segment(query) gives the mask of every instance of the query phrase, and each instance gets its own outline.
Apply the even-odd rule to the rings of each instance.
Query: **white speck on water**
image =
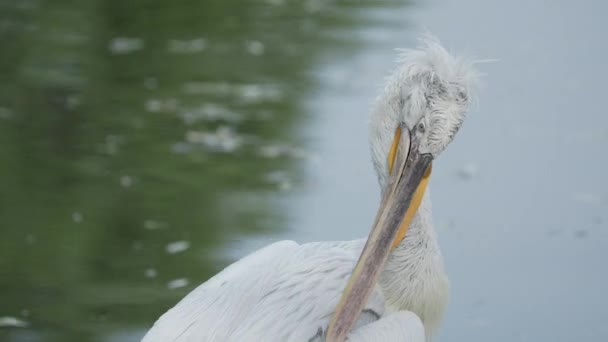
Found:
[[[478,177],[479,172],[479,168],[477,164],[473,163],[468,163],[460,167],[457,171],[457,175],[460,179],[468,181],[472,180]]]
[[[287,172],[279,170],[270,172],[265,175],[265,180],[269,183],[278,185],[279,190],[284,191],[289,191],[292,187],[292,183],[289,178]]]
[[[164,229],[168,228],[168,224],[165,222],[153,220],[145,220],[143,224],[144,228],[148,230],[155,230]]]
[[[183,252],[190,248],[190,242],[183,240],[182,241],[178,241],[172,242],[166,245],[166,252],[169,254],[175,254]]]
[[[304,2],[304,7],[307,13],[316,13],[322,11],[324,6],[324,1],[322,0],[309,0]]]
[[[289,155],[289,146],[279,145],[268,145],[264,146],[260,146],[258,150],[258,154],[263,157],[272,159],[284,156]]]
[[[179,142],[174,144],[171,146],[171,151],[174,153],[179,154],[183,154],[190,153],[192,150],[193,149],[191,144],[183,142]]]
[[[228,122],[235,123],[242,121],[241,115],[222,106],[214,104],[208,103],[199,107],[188,109],[181,113],[180,112],[180,116],[186,125],[191,125],[199,121],[224,121]]]
[[[20,312],[21,316],[26,317],[27,317],[31,314],[30,313],[28,309],[22,309]]]
[[[37,242],[37,238],[36,235],[32,234],[28,234],[26,237],[26,242],[28,245],[32,245],[36,243]]]
[[[144,246],[143,242],[138,240],[139,241],[134,241],[132,245],[132,249],[135,251],[137,251],[142,250]]]
[[[145,102],[145,107],[146,111],[151,112],[160,112],[162,108],[162,103],[160,100],[154,99],[150,99]]]
[[[103,147],[104,152],[110,155],[114,155],[118,153],[120,145],[124,143],[124,138],[120,136],[116,135],[107,135],[105,138],[105,144]]]
[[[225,82],[188,82],[183,84],[183,89],[186,94],[193,95],[206,95],[232,98],[242,104],[247,104],[267,102],[277,102],[283,99],[285,94],[284,88],[276,84],[233,84]]]
[[[163,100],[157,99],[147,99],[144,105],[146,111],[151,112],[159,112],[163,111],[168,112],[172,112],[176,111],[179,105],[177,99],[173,98]]]
[[[573,200],[580,203],[590,205],[598,206],[602,204],[602,199],[597,195],[590,193],[578,193],[573,195]]]
[[[72,212],[72,221],[75,223],[79,223],[83,221],[83,217],[82,213],[78,212],[74,212],[73,214]]]
[[[74,110],[75,109],[79,106],[81,105],[82,101],[80,96],[72,94],[73,95],[69,95],[66,99],[66,109],[70,110]]]
[[[197,38],[190,40],[170,40],[168,43],[168,48],[169,52],[179,54],[185,54],[196,53],[201,52],[205,50],[207,46],[207,41],[203,38]]]
[[[153,77],[148,77],[144,79],[143,84],[144,87],[149,90],[153,90],[158,88],[159,83],[157,79]]]
[[[132,186],[133,184],[133,179],[132,177],[127,175],[124,175],[120,177],[120,185],[123,187],[127,188]]]
[[[238,88],[238,94],[242,103],[250,104],[253,103],[259,103],[269,101],[277,101],[283,98],[283,92],[279,88],[272,85],[254,84],[250,84],[248,85],[243,85]]]
[[[149,268],[144,271],[144,276],[147,278],[156,278],[158,274],[157,270],[153,268]]]
[[[141,38],[127,37],[116,37],[111,40],[109,44],[109,49],[112,54],[121,55],[127,54],[144,49],[144,42]]]
[[[215,132],[193,131],[186,131],[186,141],[192,144],[199,144],[214,152],[227,152],[225,153],[233,152],[243,144],[243,139],[238,135],[235,132],[231,127],[225,126],[219,126]]]
[[[11,119],[13,116],[13,112],[8,108],[4,107],[0,107],[0,119]]]
[[[183,89],[186,94],[195,95],[203,94],[216,95],[227,95],[230,91],[230,84],[223,82],[218,83],[206,82],[188,82],[183,84]]]
[[[273,159],[277,158],[286,157],[298,159],[306,159],[311,160],[316,159],[314,155],[301,148],[287,145],[271,144],[267,144],[269,145],[260,146],[257,151],[258,155],[259,155],[265,158]]]
[[[170,289],[175,289],[182,288],[189,285],[189,280],[185,278],[179,278],[170,281],[167,283],[167,287]]]
[[[2,316],[4,317],[0,317],[0,328],[24,328],[30,325],[29,324],[29,323],[25,321],[15,317],[9,316]]]
[[[252,55],[256,56],[260,56],[264,54],[265,48],[264,44],[262,42],[255,40],[251,40],[246,42],[246,48],[248,52]]]

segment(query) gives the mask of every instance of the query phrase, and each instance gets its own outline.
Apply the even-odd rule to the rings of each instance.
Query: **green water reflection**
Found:
[[[299,127],[312,114],[305,111],[302,102],[316,87],[310,71],[325,58],[348,55],[361,42],[348,30],[367,25],[383,25],[381,18],[366,15],[373,2],[353,4],[317,1],[235,1],[217,0],[168,2],[157,0],[135,1],[5,0],[0,3],[0,251],[0,316],[15,316],[29,325],[25,328],[0,328],[1,341],[53,341],[128,340],[127,336],[136,336],[181,296],[231,261],[220,253],[229,243],[282,228],[285,223],[280,211],[274,210],[270,198],[280,198],[282,191],[298,185],[298,166],[310,156],[298,135]],[[381,1],[372,6],[398,6],[397,1]]]

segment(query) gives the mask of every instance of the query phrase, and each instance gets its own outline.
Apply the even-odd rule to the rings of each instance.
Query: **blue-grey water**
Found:
[[[600,2],[436,1],[395,15],[408,18],[419,31],[429,31],[441,38],[447,47],[489,62],[478,64],[484,74],[477,109],[473,110],[454,143],[435,165],[431,186],[435,218],[451,282],[451,299],[439,340],[452,341],[602,341],[608,339],[608,296],[604,293],[608,286],[608,183],[605,179],[608,166],[608,121],[602,101],[608,77],[608,66],[603,61],[608,49],[604,36],[608,28],[603,16],[608,7]],[[367,49],[348,61],[338,61],[321,77],[327,81],[322,97],[321,116],[312,130],[311,139],[321,144],[321,166],[310,166],[307,190],[295,200],[291,210],[296,232],[303,240],[352,238],[364,235],[371,224],[379,192],[365,150],[366,124],[353,116],[368,105],[393,57],[386,49]],[[393,32],[370,32],[371,39],[402,45],[412,45],[412,35]]]
[[[361,238],[369,231],[378,201],[378,189],[369,158],[367,142],[367,109],[394,64],[394,48],[413,46],[418,33],[428,31],[438,36],[449,49],[484,62],[477,66],[484,74],[478,102],[453,144],[435,164],[431,184],[435,221],[452,286],[449,306],[438,341],[607,341],[608,273],[608,184],[604,179],[608,165],[608,117],[602,103],[608,71],[605,61],[608,5],[598,1],[501,1],[461,0],[363,3],[357,6],[334,2],[240,1],[237,7],[221,1],[169,3],[158,1],[27,1],[6,1],[0,4],[0,331],[0,341],[137,341],[150,324],[179,298],[233,260],[279,238],[305,241]]]

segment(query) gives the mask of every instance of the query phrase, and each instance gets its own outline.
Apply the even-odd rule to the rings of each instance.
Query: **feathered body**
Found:
[[[281,241],[259,250],[228,267],[193,291],[172,309],[162,316],[145,338],[143,342],[247,341],[310,341],[322,337],[365,242],[363,239],[343,242],[318,242],[299,245],[292,241]],[[447,301],[448,285],[435,235],[426,218],[430,213],[429,202],[427,198],[407,236],[392,254],[380,282],[359,324],[359,326],[394,312],[406,310],[414,312],[422,321],[429,335],[438,324]]]
[[[299,245],[292,241],[277,242],[236,262],[194,290],[173,308],[162,316],[144,338],[144,342],[261,341],[321,341],[337,304],[365,243],[364,239],[344,242],[319,242]],[[453,58],[435,41],[429,40],[420,49],[404,51],[397,72],[389,78],[386,88],[377,100],[371,116],[370,137],[372,157],[381,188],[385,189],[388,172],[387,157],[395,127],[402,121],[414,120],[426,123],[429,144],[423,146],[436,156],[444,149],[460,126],[470,98],[469,93],[474,73],[467,64]],[[448,282],[435,232],[432,225],[429,194],[425,195],[405,237],[391,253],[385,268],[357,325],[359,333],[348,336],[350,340],[396,341],[397,336],[409,336],[410,341],[424,341],[425,333],[428,339],[438,326],[448,298]],[[365,325],[381,329],[365,331]]]

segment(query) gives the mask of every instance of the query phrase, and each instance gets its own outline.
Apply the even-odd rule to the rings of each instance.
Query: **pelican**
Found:
[[[159,319],[143,338],[142,342],[256,341],[401,341],[416,342],[429,341],[438,327],[448,299],[449,285],[436,235],[431,220],[431,203],[426,189],[431,175],[432,161],[444,151],[461,126],[468,110],[477,73],[466,60],[452,56],[434,38],[424,38],[416,49],[401,50],[396,70],[387,80],[385,88],[376,100],[371,112],[369,135],[373,164],[383,193],[374,225],[368,239],[349,241],[298,244],[292,241],[276,242],[249,255],[229,266],[190,293]]]

